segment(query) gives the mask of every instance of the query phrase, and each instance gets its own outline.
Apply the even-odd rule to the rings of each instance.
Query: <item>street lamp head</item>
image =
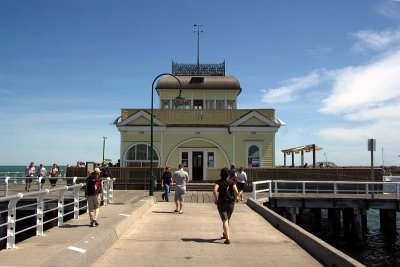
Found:
[[[107,139],[107,137],[103,136],[103,139]]]
[[[174,103],[176,108],[183,105],[185,101],[185,98],[181,95],[181,91],[178,96],[174,99]]]

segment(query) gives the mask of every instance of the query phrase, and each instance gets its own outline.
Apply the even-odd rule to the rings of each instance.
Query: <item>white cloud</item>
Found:
[[[400,29],[395,30],[387,30],[379,32],[366,30],[356,32],[351,35],[358,40],[353,46],[353,50],[363,52],[369,49],[377,50],[381,50],[389,48],[389,47],[398,45],[400,41]]]
[[[280,87],[266,90],[262,90],[264,94],[263,93],[262,101],[269,104],[274,103],[286,103],[291,102],[297,99],[297,95],[300,91],[319,85],[321,82],[321,74],[324,71],[317,71],[319,70],[313,72],[306,76],[293,78],[286,81],[287,85]]]
[[[365,109],[375,109],[388,104],[389,101],[391,105],[393,100],[400,97],[400,51],[385,56],[381,59],[364,66],[356,67],[350,67],[336,71],[337,75],[334,84],[331,95],[322,102],[323,106],[319,111],[330,114],[350,114]]]
[[[382,1],[378,3],[375,7],[375,10],[380,14],[386,17],[393,19],[397,21],[400,20],[400,1],[398,0],[393,0],[389,1]]]

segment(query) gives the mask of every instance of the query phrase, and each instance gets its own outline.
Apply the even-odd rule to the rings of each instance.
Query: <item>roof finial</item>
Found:
[[[199,29],[204,25],[199,24],[195,24],[192,26],[197,27],[197,30],[194,31],[194,33],[197,33],[197,72],[198,72],[197,74],[199,75],[200,66],[198,65],[200,65],[199,60],[199,50],[200,38],[199,36],[200,32],[203,33],[203,31]]]

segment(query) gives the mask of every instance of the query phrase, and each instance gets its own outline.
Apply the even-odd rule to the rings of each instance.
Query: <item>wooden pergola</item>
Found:
[[[301,166],[304,166],[304,152],[312,152],[313,154],[313,168],[316,168],[316,156],[315,152],[318,151],[322,150],[323,148],[314,144],[309,144],[311,145],[306,145],[292,148],[281,150],[282,153],[283,151],[284,157],[284,167],[286,167],[286,155],[291,155],[292,157],[292,163],[291,167],[294,167],[294,154],[302,153],[301,154]]]

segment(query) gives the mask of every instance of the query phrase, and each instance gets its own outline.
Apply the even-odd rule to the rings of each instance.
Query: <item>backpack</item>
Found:
[[[86,185],[86,195],[89,196],[98,195],[99,193],[99,181],[96,177],[96,175],[92,175],[92,174],[87,178]]]
[[[218,191],[222,199],[226,201],[231,201],[235,199],[234,193],[231,186],[229,186],[229,181],[224,181],[226,182],[222,183],[221,184]]]

